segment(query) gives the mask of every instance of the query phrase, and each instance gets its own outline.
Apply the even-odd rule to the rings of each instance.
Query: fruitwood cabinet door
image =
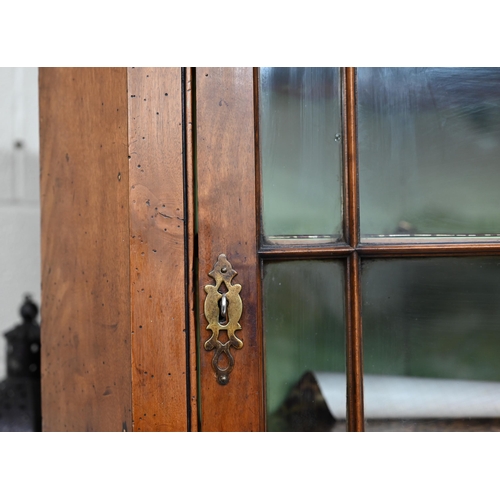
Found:
[[[249,69],[111,68],[41,68],[39,75],[40,101],[42,244],[42,407],[44,431],[115,431],[264,430],[262,336],[257,248],[253,71]],[[244,347],[234,354],[235,363],[228,385],[219,385],[212,364],[213,353],[202,348],[209,332],[203,312],[204,286],[213,282],[209,274],[220,254],[225,254],[238,274],[232,284],[241,284],[242,311],[239,334]]]

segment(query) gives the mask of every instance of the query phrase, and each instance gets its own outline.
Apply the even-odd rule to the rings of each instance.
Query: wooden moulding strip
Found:
[[[186,287],[186,242],[184,186],[186,182],[183,152],[183,98],[181,68],[128,68],[130,220],[130,293],[131,307],[133,426],[135,431],[188,431],[188,405],[187,342]]]
[[[253,89],[254,133],[255,177],[255,240],[257,247],[261,247],[263,242],[263,217],[262,212],[263,202],[262,179],[261,161],[260,136],[260,68],[254,66],[253,71]],[[266,392],[267,388],[265,382],[267,378],[265,358],[264,329],[263,319],[264,309],[262,289],[262,284],[264,260],[258,257],[257,262],[259,266],[258,273],[256,293],[257,299],[257,306],[256,311],[258,315],[257,322],[257,330],[260,334],[262,364],[261,365],[261,387],[260,410],[261,420],[259,430],[263,431],[267,431],[267,417],[266,406],[267,396]]]
[[[184,107],[185,111],[184,122],[185,137],[184,142],[185,146],[184,167],[185,184],[186,250],[186,303],[187,313],[186,322],[188,326],[188,368],[189,372],[188,403],[189,412],[188,431],[199,431],[198,407],[197,360],[197,350],[195,310],[195,287],[196,283],[195,268],[195,212],[194,189],[195,182],[194,177],[194,146],[195,96],[194,90],[195,68],[185,68],[184,73]]]
[[[262,179],[260,141],[260,68],[255,67],[253,70],[254,106],[254,136],[255,158],[255,168],[256,198],[255,202],[256,212],[256,239],[259,243],[259,248],[265,245],[262,228],[263,228],[263,213],[262,215],[263,200]]]
[[[259,297],[259,263],[257,252],[254,104],[253,68],[196,68],[197,171],[198,203],[199,296],[201,404],[201,428],[205,431],[260,431],[265,429],[263,381],[262,330]],[[204,314],[205,285],[214,283],[209,274],[220,254],[225,254],[237,273],[232,284],[242,284],[241,294],[243,310],[240,322],[242,329],[235,333],[244,343],[242,350],[232,350],[235,363],[228,385],[219,385],[212,367],[213,351],[205,351],[204,343],[210,336]]]
[[[361,298],[360,265],[360,259],[357,253],[353,252],[347,259],[346,280],[346,309],[347,329],[346,352],[347,400],[347,431],[364,431],[363,402],[363,376],[362,343]],[[354,68],[344,68],[343,77],[345,142],[344,150],[345,160],[346,189],[344,191],[344,225],[347,241],[355,249],[359,244],[359,203],[356,125],[356,73]]]
[[[41,68],[39,74],[41,175],[42,325],[41,361],[42,375],[42,410],[44,431],[131,431],[131,392],[129,270],[129,229],[127,139],[127,73],[125,68]]]
[[[346,188],[344,192],[345,207],[344,212],[347,243],[356,249],[359,239],[359,198],[358,179],[357,156],[357,150],[356,103],[356,87],[355,83],[356,75],[354,68],[346,68],[344,71],[344,77],[345,117],[344,122],[346,143],[344,149],[346,155],[345,162],[345,174],[347,178]]]
[[[347,259],[346,282],[347,336],[346,349],[347,401],[347,431],[364,431],[363,391],[363,367],[362,344],[361,298],[360,275],[360,258],[355,252]]]

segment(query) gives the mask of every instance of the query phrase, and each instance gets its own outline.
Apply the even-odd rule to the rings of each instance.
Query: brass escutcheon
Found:
[[[240,295],[241,284],[231,284],[232,278],[238,274],[232,267],[224,254],[220,254],[212,271],[207,274],[215,280],[215,285],[206,285],[204,288],[207,294],[204,305],[204,313],[208,323],[206,329],[212,331],[212,335],[204,344],[205,350],[209,351],[215,349],[212,364],[218,383],[222,385],[229,383],[229,375],[234,367],[234,358],[229,347],[239,349],[243,348],[243,342],[235,335],[236,331],[241,329],[239,322],[242,312],[242,301]],[[228,341],[223,343],[218,339],[220,330],[227,330]],[[220,359],[223,354],[227,357],[228,365],[222,368],[219,363]],[[219,289],[224,282],[227,292],[220,293]]]

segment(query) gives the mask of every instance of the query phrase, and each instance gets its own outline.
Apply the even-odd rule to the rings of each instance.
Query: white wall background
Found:
[[[6,346],[4,333],[20,321],[19,310],[25,293],[30,293],[37,304],[40,305],[40,217],[39,194],[39,137],[38,114],[38,68],[0,68],[0,272],[0,380],[6,376]]]

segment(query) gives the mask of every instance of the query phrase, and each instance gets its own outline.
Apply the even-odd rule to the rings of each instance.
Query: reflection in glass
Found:
[[[500,430],[500,260],[496,257],[452,258],[441,258],[378,260],[364,262],[362,269],[365,416],[367,420],[367,430],[390,430],[391,426],[398,430],[432,430],[447,429],[468,430],[473,425],[485,431],[494,426]]]
[[[329,430],[334,422],[311,371],[324,371],[345,373],[345,329],[343,292],[344,268],[342,261],[295,261],[265,264],[264,272],[264,317],[266,364],[268,429],[272,431],[283,430]],[[345,380],[339,389],[345,397]]]
[[[359,68],[358,73],[358,151],[360,186],[360,222],[362,235],[486,235],[500,233],[499,193],[500,189],[500,68]]]
[[[341,129],[339,68],[260,68],[260,136],[263,200],[263,227],[265,236],[305,236],[318,235],[337,236],[341,233]]]

